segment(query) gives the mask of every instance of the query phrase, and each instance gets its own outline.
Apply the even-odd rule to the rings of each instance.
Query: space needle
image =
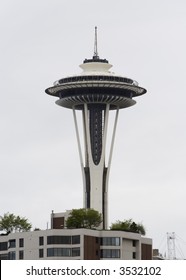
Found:
[[[94,53],[92,59],[85,59],[80,66],[82,72],[78,75],[62,78],[55,82],[53,86],[46,89],[45,92],[50,95],[58,98],[55,104],[72,110],[74,118],[76,132],[82,172],[83,178],[83,192],[84,208],[93,208],[102,214],[102,228],[107,230],[108,224],[108,185],[114,141],[115,136],[119,110],[128,107],[133,106],[136,102],[133,98],[140,96],[146,93],[146,89],[140,87],[135,80],[118,75],[110,71],[112,65],[105,59],[101,59],[98,54],[97,43],[97,26],[95,28]],[[109,113],[111,110],[115,111],[115,115],[110,147],[108,154],[108,161],[106,164],[106,147],[108,127],[109,117]],[[82,117],[83,135],[84,143],[81,143],[80,130],[80,125],[78,121],[77,114],[78,110],[82,112]],[[84,145],[84,152],[81,150]]]

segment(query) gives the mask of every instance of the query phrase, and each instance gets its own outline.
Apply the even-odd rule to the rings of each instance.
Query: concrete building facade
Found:
[[[0,236],[0,260],[11,260],[102,260],[106,259],[125,260],[130,260],[134,259],[139,260],[148,260],[152,259],[152,240],[148,238],[144,238],[139,234],[120,231],[102,230],[78,229],[49,229],[47,230],[41,230],[28,232],[12,233],[6,235]]]
[[[65,228],[65,222],[71,211],[69,211],[58,213],[51,212],[51,229],[43,230],[37,230],[29,232],[21,232],[11,233],[7,235],[0,235],[0,259],[19,260],[17,259],[34,260],[40,259],[57,260],[61,259],[66,260],[87,260],[116,259],[129,260],[134,259],[138,260],[145,259],[149,260],[152,259],[152,241],[150,238],[146,238],[137,233],[109,230],[87,229],[83,228],[75,229],[69,229]]]

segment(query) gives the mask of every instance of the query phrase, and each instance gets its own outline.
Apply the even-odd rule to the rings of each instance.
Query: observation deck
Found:
[[[81,110],[83,109],[83,104],[99,104],[101,105],[110,104],[110,110],[119,108],[120,109],[128,107],[133,105],[137,102],[133,98],[141,95],[146,93],[146,89],[139,87],[137,82],[132,79],[116,75],[112,72],[109,71],[112,66],[106,59],[100,59],[96,56],[91,59],[85,59],[83,64],[79,66],[84,70],[81,74],[60,79],[54,83],[54,86],[49,88],[45,90],[46,93],[53,96],[59,97],[59,100],[55,101],[59,105],[71,109],[73,108]]]

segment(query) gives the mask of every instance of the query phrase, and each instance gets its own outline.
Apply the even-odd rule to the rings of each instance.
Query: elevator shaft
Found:
[[[99,105],[93,104],[89,106],[89,127],[90,133],[91,149],[93,161],[95,165],[98,165],[100,161],[102,152],[103,138],[104,121],[105,111],[106,106],[104,105]]]

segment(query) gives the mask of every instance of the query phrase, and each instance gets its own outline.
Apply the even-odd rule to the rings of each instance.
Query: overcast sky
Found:
[[[112,71],[138,81],[139,85],[147,89],[147,94],[137,98],[135,106],[120,111],[109,184],[109,223],[130,218],[145,225],[148,237],[153,238],[154,248],[159,248],[164,255],[166,248],[166,232],[175,232],[178,238],[176,241],[177,257],[186,257],[186,118],[186,2],[182,0],[118,0],[114,1],[102,0],[34,0],[30,1],[20,0],[1,0],[0,15],[0,92],[1,96],[0,113],[0,216],[7,212],[27,217],[34,226],[45,230],[50,220],[51,211],[62,212],[68,209],[83,207],[83,196],[82,179],[72,111],[55,105],[56,98],[46,95],[44,90],[52,85],[54,81],[63,77],[81,72],[79,66],[85,58],[91,58],[93,54],[94,26],[98,25],[98,52],[100,57],[108,59],[113,66]]]

